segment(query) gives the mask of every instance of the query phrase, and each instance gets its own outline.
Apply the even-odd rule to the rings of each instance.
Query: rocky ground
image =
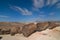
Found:
[[[14,22],[15,23],[5,22],[0,22],[0,40],[60,40],[60,22],[43,22],[41,23],[42,22],[38,23],[31,23],[27,24]]]
[[[7,35],[0,35],[1,38],[2,36],[2,39],[0,40],[26,40],[26,36],[25,38],[22,34],[16,34],[15,36]]]
[[[2,36],[2,39],[0,40],[60,40],[60,27],[57,27],[51,30],[47,29],[41,32],[36,32],[31,35],[32,36],[26,37],[25,37],[21,34],[16,34],[15,36],[7,35],[0,35],[1,38]]]
[[[40,32],[37,32],[33,34],[29,37],[28,38],[27,40],[60,40],[60,28],[59,27],[52,30],[48,30],[48,29],[44,31]],[[58,29],[59,29],[59,30],[58,31]]]

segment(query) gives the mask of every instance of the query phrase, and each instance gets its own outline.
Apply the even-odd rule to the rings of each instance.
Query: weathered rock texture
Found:
[[[47,29],[52,29],[56,27],[60,26],[60,24],[55,22],[40,22],[35,24],[35,23],[24,24],[22,23],[18,23],[14,22],[16,23],[12,22],[11,23],[9,22],[0,22],[0,34],[9,34],[14,35],[18,33],[21,34],[21,33],[26,37],[30,36],[32,34],[37,31],[41,31],[40,32]]]
[[[49,24],[48,22],[44,22],[40,23],[37,23],[37,31],[42,31],[46,29],[48,29],[46,28],[50,25]]]
[[[34,23],[30,23],[30,24],[25,25],[22,30],[23,35],[27,37],[31,35],[33,32],[34,34],[34,30],[35,31],[37,27]]]
[[[0,34],[9,34],[14,35],[18,33],[22,33],[21,32],[23,25],[26,25],[21,23],[16,23],[4,22],[0,22]]]

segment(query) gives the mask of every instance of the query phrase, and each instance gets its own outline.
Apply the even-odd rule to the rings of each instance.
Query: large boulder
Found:
[[[22,31],[23,35],[26,37],[30,36],[33,32],[34,34],[34,30],[35,31],[37,27],[36,24],[32,23],[29,24],[25,25],[24,24]]]
[[[22,32],[23,26],[20,26],[18,32],[20,35]]]
[[[21,34],[22,32],[23,26],[26,24],[20,25],[22,24],[16,26],[18,29],[18,33]]]
[[[2,31],[2,27],[0,27],[0,34],[2,34],[1,29]]]
[[[18,33],[19,28],[14,26],[12,26],[10,30],[10,33],[12,36]]]
[[[37,27],[36,31],[42,31],[48,28],[49,24],[48,22],[43,22],[35,24],[37,25]]]
[[[10,28],[8,27],[3,27],[0,29],[0,33],[3,34],[9,34],[10,32]]]
[[[60,26],[60,25],[55,23],[56,22],[49,22],[49,24],[48,29],[52,29],[57,27]]]

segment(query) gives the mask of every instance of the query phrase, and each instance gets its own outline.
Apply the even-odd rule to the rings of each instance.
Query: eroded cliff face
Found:
[[[24,37],[23,34],[17,34],[14,36],[9,35],[11,34],[7,35],[0,35],[1,39],[2,40],[60,40],[60,27],[57,27],[53,29],[47,29],[40,32],[36,32],[32,34],[28,37]]]
[[[45,30],[40,32],[36,32],[32,34],[32,35],[27,38],[27,40],[60,40],[60,26],[58,27],[57,27],[53,29],[49,30],[51,29],[47,29]]]
[[[35,31],[37,27],[36,24],[32,23],[29,24],[25,25],[24,24],[22,31],[23,35],[27,37],[30,36],[33,32],[34,34],[34,30]]]
[[[8,22],[0,22],[0,34],[3,34],[1,35],[5,34],[9,34],[14,35],[18,33],[21,33],[22,27],[26,24],[21,23],[17,23],[13,22],[14,23]]]
[[[18,23],[10,23],[6,22],[8,23],[2,22],[0,24],[0,34],[3,34],[1,35],[5,34],[9,34],[14,35],[18,33],[21,34],[21,33],[26,37],[28,37],[32,34],[38,31],[40,31],[40,32],[45,30],[48,29],[52,30],[53,29],[59,26],[60,26],[60,24],[59,24],[55,22],[45,22],[35,23],[37,24],[33,23],[26,24]]]
[[[37,31],[42,31],[48,28],[49,24],[48,22],[41,22],[43,23],[39,23],[35,24],[37,25]]]
[[[22,30],[23,35],[26,37],[27,37],[34,33],[38,31],[41,31],[39,32],[46,30],[46,29],[50,29],[50,30],[55,28],[56,27],[60,26],[54,22],[41,22],[43,23],[38,23],[36,24],[32,23],[25,25],[24,26]]]

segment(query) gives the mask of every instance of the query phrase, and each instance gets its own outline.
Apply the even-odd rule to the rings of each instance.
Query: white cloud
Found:
[[[24,9],[23,15],[32,15],[32,12],[26,9]]]
[[[45,0],[33,0],[33,6],[36,8],[41,8],[45,6],[44,4]],[[47,0],[46,2],[46,6],[49,5],[49,6],[53,5],[57,2],[59,1],[57,0]]]
[[[46,5],[50,5],[51,4],[51,0],[47,0]]]
[[[47,0],[46,5],[53,5],[57,2],[59,1],[57,0]]]
[[[33,0],[33,4],[35,8],[42,8],[44,5],[44,0]]]
[[[57,0],[52,0],[52,5],[56,3],[57,2],[59,1]]]
[[[60,8],[60,3],[59,3],[55,6],[58,8]]]
[[[0,15],[0,18],[8,18],[8,16],[2,15]]]
[[[21,15],[32,15],[32,12],[25,8],[23,9],[19,7],[15,6],[12,7],[12,8],[21,13],[23,14]]]

